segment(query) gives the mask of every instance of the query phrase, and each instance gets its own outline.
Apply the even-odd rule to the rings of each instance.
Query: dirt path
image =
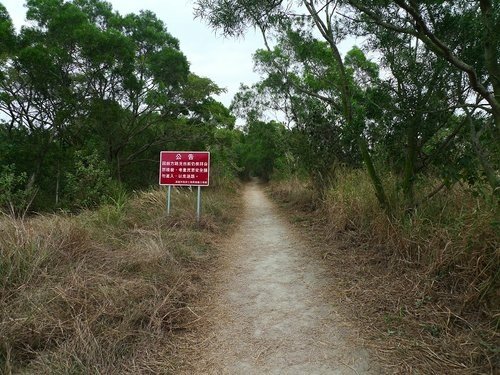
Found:
[[[333,282],[320,262],[307,255],[307,245],[279,215],[258,184],[248,184],[244,192],[245,209],[242,223],[223,249],[223,264],[218,273],[210,304],[199,314],[209,320],[201,342],[192,345],[197,348],[191,357],[188,373],[205,374],[374,374],[379,373],[364,349],[360,347],[352,331],[336,313],[334,302],[325,296],[326,284]]]

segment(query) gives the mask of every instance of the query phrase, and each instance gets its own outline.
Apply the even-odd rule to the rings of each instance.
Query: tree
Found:
[[[492,123],[482,122],[484,128],[480,130],[481,134],[494,133],[493,138],[498,136],[499,55],[500,45],[498,35],[493,30],[500,25],[500,9],[497,2],[485,1],[446,3],[403,1],[396,1],[392,3],[375,1],[370,2],[348,1],[356,11],[351,18],[353,24],[357,24],[356,33],[377,41],[372,46],[382,52],[385,59],[398,53],[387,53],[395,46],[415,51],[408,54],[414,61],[414,67],[421,70],[424,65],[427,77],[437,76],[442,84],[441,95],[434,97],[440,104],[430,103],[428,110],[422,108],[422,103],[412,103],[424,117],[429,109],[436,121],[436,114],[447,117],[459,116],[463,118],[455,129],[450,130],[449,135],[442,140],[442,145],[421,161],[425,165],[436,160],[435,154],[456,143],[456,136],[462,134],[469,113],[481,117],[489,117],[491,112]],[[491,148],[489,143],[482,143],[471,133],[470,139],[479,162],[476,167],[483,170],[493,191],[498,191],[499,180],[496,176],[486,149]],[[405,190],[409,200],[411,195],[411,173],[409,165],[415,163],[407,163]],[[419,146],[410,148],[422,150],[426,141],[433,140],[429,134],[425,134]],[[414,131],[414,138],[420,136],[417,124]],[[408,82],[409,76],[404,76],[399,79]],[[426,86],[436,92],[436,86]],[[442,164],[441,168],[445,171],[450,169]],[[476,174],[476,171],[469,170],[468,175]],[[426,98],[434,98],[428,92]],[[418,145],[409,141],[409,145]]]
[[[382,207],[388,208],[389,204],[381,181],[375,168],[363,130],[364,126],[363,119],[357,118],[352,106],[352,89],[345,65],[338,47],[338,43],[344,35],[340,30],[336,21],[337,4],[330,1],[320,2],[303,0],[301,4],[305,7],[307,16],[297,16],[292,12],[293,7],[291,2],[283,1],[277,1],[256,0],[252,1],[240,0],[229,2],[221,0],[198,0],[196,12],[199,16],[206,19],[213,28],[222,29],[225,35],[241,35],[249,25],[259,28],[263,35],[268,50],[270,49],[266,33],[271,29],[278,31],[288,28],[292,21],[297,19],[303,24],[303,19],[308,19],[322,36],[329,47],[332,59],[336,66],[338,74],[338,88],[340,96],[342,115],[347,127],[354,130],[361,157],[366,165],[368,173],[372,180],[376,195]]]
[[[4,61],[13,50],[15,47],[15,41],[14,28],[10,17],[5,7],[0,3],[0,61]]]
[[[209,79],[190,73],[187,59],[180,49],[178,40],[171,35],[162,21],[149,11],[123,16],[114,11],[109,3],[99,0],[27,0],[27,19],[32,21],[16,35],[4,7],[0,7],[0,59],[4,62],[0,68],[0,110],[9,122],[0,124],[0,147],[4,164],[15,164],[16,170],[27,175],[27,188],[36,185],[40,187],[36,208],[45,208],[83,199],[86,186],[70,199],[72,176],[82,176],[82,168],[77,165],[79,152],[101,162],[106,162],[106,168],[98,167],[100,180],[106,180],[104,174],[109,174],[119,182],[138,189],[156,180],[158,152],[168,145],[172,148],[206,149],[216,141],[214,133],[221,128],[233,129],[235,120],[224,106],[212,97],[223,90]],[[70,204],[78,207],[78,201]]]
[[[255,55],[256,70],[264,76],[263,80],[251,88],[243,88],[236,96],[232,106],[240,114],[247,113],[247,123],[264,118],[263,108],[282,109],[293,124],[292,128],[293,139],[291,151],[307,173],[311,176],[315,186],[320,194],[334,175],[335,166],[341,163],[356,164],[359,158],[352,148],[352,144],[355,137],[353,130],[345,125],[342,115],[341,93],[338,87],[338,69],[332,58],[327,43],[316,40],[307,33],[290,30],[281,35],[276,46],[271,50],[258,50]],[[351,76],[354,72],[354,67],[349,67]]]
[[[497,31],[500,26],[500,4],[496,1],[489,0],[448,2],[397,0],[393,2],[381,1],[365,1],[350,0],[348,1],[360,14],[360,22],[373,22],[395,33],[416,37],[432,52],[449,63],[457,70],[466,74],[471,88],[476,92],[478,96],[488,104],[497,127],[500,126],[500,38]]]
[[[239,164],[242,168],[242,177],[247,178],[254,176],[259,177],[266,181],[270,179],[273,173],[276,161],[282,153],[283,137],[284,128],[282,124],[274,121],[269,122],[253,121],[248,124],[240,147],[239,156]]]
[[[241,35],[247,27],[254,26],[262,32],[267,50],[271,54],[270,35],[277,37],[277,47],[281,48],[280,37],[293,27],[301,39],[312,26],[316,35],[320,35],[328,47],[336,72],[334,77],[324,77],[323,85],[316,90],[291,77],[321,76],[318,66],[325,70],[330,62],[323,61],[310,69],[311,64],[303,59],[299,71],[290,72],[286,50],[274,50],[273,60],[274,72],[267,71],[267,82],[277,82],[283,89],[293,93],[299,91],[303,94],[335,105],[346,128],[354,135],[380,204],[387,208],[388,202],[382,182],[375,168],[372,156],[383,143],[381,139],[373,139],[373,135],[386,135],[394,156],[399,153],[405,156],[390,160],[403,159],[401,185],[408,208],[415,206],[414,185],[418,174],[423,172],[430,164],[435,164],[446,178],[451,177],[448,166],[452,153],[460,154],[471,149],[458,147],[468,115],[464,117],[463,113],[469,112],[479,120],[474,127],[469,126],[476,156],[493,190],[498,191],[498,180],[488,148],[495,152],[488,140],[498,136],[498,99],[499,36],[493,31],[498,28],[500,16],[498,4],[487,0],[454,3],[425,1],[419,2],[404,0],[391,2],[375,0],[367,2],[354,1],[301,1],[299,6],[290,1],[241,0],[237,1],[198,0],[196,13],[214,27],[222,30],[225,35]],[[355,54],[342,58],[338,46],[340,41],[350,33],[368,38],[375,53],[381,53],[382,60],[391,77],[383,82],[373,78],[368,87],[360,81],[358,73],[365,69],[374,71]],[[328,84],[330,89],[338,91],[333,101],[323,91]],[[308,46],[304,51],[310,50],[317,44],[315,38],[309,38]],[[475,128],[480,124],[485,127],[478,132],[484,137],[475,138]],[[436,156],[444,151],[451,155],[449,159]],[[352,72],[347,64],[353,64],[359,72]],[[286,103],[289,98],[282,94],[280,103]],[[382,97],[384,106],[376,105]],[[282,105],[287,111],[291,106]],[[400,142],[402,133],[405,141]]]

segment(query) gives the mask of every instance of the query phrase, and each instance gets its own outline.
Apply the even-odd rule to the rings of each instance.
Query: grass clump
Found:
[[[0,217],[0,373],[139,373],[143,372],[168,373],[175,368],[173,332],[182,331],[195,318],[189,308],[189,302],[200,290],[200,275],[213,253],[214,245],[235,219],[238,203],[234,189],[206,189],[202,220],[199,225],[194,222],[195,195],[186,189],[173,190],[173,216],[166,218],[165,213],[165,191],[156,189],[74,216],[66,215],[44,215],[22,220],[6,216]]]

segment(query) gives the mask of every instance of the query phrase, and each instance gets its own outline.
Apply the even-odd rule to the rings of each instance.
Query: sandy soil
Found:
[[[203,307],[199,306],[192,311],[206,323],[191,340],[189,360],[185,360],[183,373],[198,374],[376,374],[380,372],[366,350],[361,347],[354,330],[336,311],[334,300],[327,295],[327,283],[334,283],[323,264],[308,254],[308,243],[294,231],[265,195],[257,183],[246,185],[244,193],[245,207],[241,224],[222,249],[221,266],[214,275],[213,289]]]

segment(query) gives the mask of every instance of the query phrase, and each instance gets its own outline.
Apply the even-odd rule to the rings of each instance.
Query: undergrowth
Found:
[[[203,214],[199,226],[195,220],[195,193],[185,189],[174,189],[172,197],[172,216],[165,217],[165,190],[156,190],[139,193],[132,198],[123,197],[94,211],[87,211],[75,216],[65,214],[36,216],[22,220],[3,215],[0,219],[0,373],[143,373],[168,373],[174,370],[172,333],[184,329],[196,319],[189,307],[189,301],[200,291],[200,274],[213,253],[214,245],[225,233],[235,218],[238,205],[235,188],[204,189]]]
[[[399,204],[402,200],[391,176],[385,178],[392,210],[390,215],[379,208],[368,177],[362,170],[344,171],[319,199],[307,181],[285,181],[272,183],[271,194],[287,207],[307,216],[312,238],[321,238],[321,255],[332,263],[332,272],[340,281],[336,288],[340,289],[339,302],[367,328],[364,336],[382,357],[392,357],[390,369],[396,373],[426,373],[489,374],[499,370],[499,354],[500,302],[499,298],[500,266],[498,204],[487,197],[476,197],[465,187],[458,186],[441,192],[428,201],[424,199],[426,192],[419,191],[420,204],[411,214]]]

